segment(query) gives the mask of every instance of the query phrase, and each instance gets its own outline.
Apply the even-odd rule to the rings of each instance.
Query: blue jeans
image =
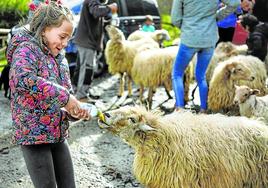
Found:
[[[195,72],[195,76],[199,89],[201,105],[201,109],[207,110],[207,104],[208,88],[206,80],[206,71],[209,63],[212,57],[214,51],[214,47],[206,48],[194,48],[188,47],[184,44],[180,44],[180,46],[175,62],[174,62],[172,75],[173,89],[175,94],[176,102],[175,106],[177,107],[184,108],[185,104],[184,103],[184,91],[183,80],[184,72],[195,53],[197,53],[197,62]]]

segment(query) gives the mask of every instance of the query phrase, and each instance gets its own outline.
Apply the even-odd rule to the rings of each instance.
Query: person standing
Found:
[[[238,19],[238,15],[240,15],[243,13],[241,8],[240,5],[234,13],[232,13],[223,19],[217,22],[219,34],[219,39],[217,43],[217,44],[221,42],[227,42],[232,41],[235,30],[236,23]],[[219,9],[223,7],[224,5],[223,3],[219,1]]]
[[[268,22],[268,13],[267,15],[268,9],[268,1],[266,0],[256,0],[252,2],[254,3],[253,7],[252,14],[257,17],[257,19],[261,22]]]
[[[146,15],[145,22],[142,26],[141,30],[147,32],[154,32],[155,30],[155,29],[153,21],[153,17],[150,15]]]
[[[185,108],[183,80],[184,72],[192,58],[197,53],[197,62],[195,72],[195,76],[199,89],[200,99],[201,103],[200,112],[206,112],[207,108],[207,102],[208,88],[205,75],[207,68],[214,51],[215,45],[218,40],[218,34],[217,21],[222,19],[235,11],[240,4],[240,0],[221,0],[226,5],[227,5],[218,10],[218,0],[178,0],[174,0],[172,6],[171,15],[172,23],[181,30],[181,42],[178,53],[173,66],[172,77],[173,88],[175,95],[176,102],[175,105],[175,109],[178,110]]]
[[[77,68],[75,72],[75,76],[73,77],[78,77],[77,83],[74,79],[74,83],[76,86],[76,94],[75,94],[78,99],[82,100],[87,98],[87,93],[90,85],[93,79],[94,73],[94,66],[96,63],[96,55],[97,51],[102,51],[103,45],[103,40],[104,34],[103,29],[103,24],[104,16],[107,20],[112,18],[112,13],[117,13],[117,5],[118,4],[114,3],[107,5],[108,1],[94,0],[84,0],[82,7],[79,23],[77,29],[75,36],[74,41],[78,48],[78,55],[79,59]]]
[[[260,22],[255,16],[250,14],[246,14],[241,17],[241,24],[244,28],[246,30],[249,32],[249,35],[247,39],[246,43],[248,47],[247,54],[250,55],[257,57],[262,61],[264,62],[266,58],[267,54],[268,44],[268,23],[266,22]]]
[[[68,137],[69,117],[81,119],[90,119],[88,111],[81,108],[80,103],[72,94],[71,81],[69,75],[68,63],[64,59],[62,52],[71,36],[73,31],[73,27],[72,23],[73,19],[70,10],[65,7],[54,2],[46,4],[40,4],[33,14],[33,16],[29,24],[29,29],[23,29],[12,37],[8,45],[7,54],[7,60],[10,64],[10,79],[9,83],[11,91],[11,108],[14,132],[13,139],[14,143],[20,145],[26,165],[32,181],[35,187],[55,188],[57,187],[74,188],[75,184],[73,166],[68,144],[66,138]]]

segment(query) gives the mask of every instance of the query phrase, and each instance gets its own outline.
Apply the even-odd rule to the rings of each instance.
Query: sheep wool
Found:
[[[246,58],[243,62],[245,65],[249,67],[253,75],[254,75],[255,79],[251,82],[245,80],[241,80],[239,83],[239,85],[246,85],[251,88],[254,89],[258,89],[260,90],[260,94],[257,95],[259,96],[263,96],[267,94],[268,94],[267,88],[266,86],[267,72],[265,67],[265,63],[260,60],[259,58],[252,56],[248,55],[250,56],[246,56]]]
[[[128,144],[134,148],[135,152],[135,156],[133,164],[134,174],[139,182],[149,188],[228,188],[240,188],[238,187],[259,188],[268,187],[268,127],[261,122],[243,117],[232,116],[230,117],[219,114],[193,114],[190,112],[178,112],[165,116],[146,111],[143,107],[123,107],[107,113],[105,122],[99,121],[99,125],[104,127],[114,134],[118,135]]]
[[[134,83],[142,87],[146,87],[152,90],[154,90],[161,85],[165,85],[166,90],[171,91],[171,74],[173,66],[174,59],[176,58],[178,51],[178,46],[173,46],[169,47],[157,49],[151,49],[137,53],[134,59],[131,75]],[[185,84],[185,101],[189,101],[189,93],[190,81],[192,80],[191,76],[193,75],[193,67],[191,63],[186,70],[185,73],[184,86]],[[152,102],[151,100],[152,96],[149,96],[149,108]],[[151,93],[153,92],[148,92]]]
[[[119,73],[121,77],[120,78],[120,90],[119,95],[122,96],[123,90],[123,79],[122,74],[126,73],[129,79],[130,81],[131,80],[131,71],[133,65],[133,61],[135,56],[137,52],[152,48],[159,48],[159,45],[153,39],[149,38],[145,38],[140,40],[134,41],[129,41],[125,40],[125,37],[122,31],[115,27],[110,25],[109,25],[105,27],[107,31],[110,39],[107,43],[105,50],[105,55],[106,61],[108,65],[108,69],[111,74],[115,74]],[[131,95],[131,81],[128,84],[129,91],[129,95]]]
[[[161,30],[156,30],[153,32],[146,32],[139,30],[137,30],[133,32],[129,35],[127,39],[128,41],[132,41],[139,40],[143,38],[149,37],[156,41],[156,42],[160,44],[165,40],[170,40],[170,36],[167,30],[163,29],[159,29]]]
[[[233,102],[235,93],[235,84],[242,84],[250,86],[255,89],[259,89],[265,93],[266,87],[265,82],[266,78],[266,74],[264,64],[256,58],[252,56],[239,55],[230,58],[225,61],[220,63],[215,69],[212,77],[209,83],[208,102],[208,108],[214,112],[218,112],[222,110],[224,111],[228,111],[234,108]],[[259,69],[262,67],[263,70]]]
[[[211,80],[213,73],[216,67],[219,63],[224,61],[230,58],[231,57],[239,55],[246,55],[247,49],[247,45],[236,45],[230,42],[220,42],[215,49],[214,53],[212,57],[206,73],[206,77],[208,82]]]
[[[250,87],[244,85],[240,86],[236,86],[234,101],[236,105],[237,103],[239,106],[240,115],[242,115],[248,117],[259,118],[267,123],[268,123],[268,95],[262,96],[260,97],[256,96],[260,91],[256,89],[251,89]]]

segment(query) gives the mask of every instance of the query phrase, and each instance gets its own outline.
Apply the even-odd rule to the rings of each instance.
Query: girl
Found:
[[[10,73],[11,103],[13,126],[15,131],[13,139],[15,143],[21,145],[22,152],[31,178],[35,187],[58,187],[71,188],[75,187],[73,168],[71,157],[66,139],[68,135],[68,116],[72,116],[80,119],[86,119],[91,118],[86,110],[81,109],[79,101],[72,95],[71,82],[70,82],[68,65],[61,53],[66,46],[69,39],[73,33],[72,15],[68,9],[51,1],[49,4],[41,4],[34,13],[29,25],[30,25],[30,30],[24,29],[13,36],[7,50],[7,59],[11,66]]]

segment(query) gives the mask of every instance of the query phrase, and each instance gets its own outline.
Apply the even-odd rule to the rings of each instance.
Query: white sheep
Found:
[[[263,96],[267,94],[266,79],[267,81],[267,72],[265,66],[265,65],[262,61],[257,58],[253,56],[245,56],[243,57],[247,60],[242,61],[242,58],[241,61],[245,65],[250,68],[251,71],[255,78],[253,82],[249,82],[245,80],[242,80],[237,84],[242,85],[246,85],[251,88],[260,90],[260,92],[259,96]]]
[[[251,89],[250,87],[246,86],[242,85],[244,86],[235,86],[236,88],[235,92],[234,103],[239,105],[240,116],[241,115],[251,118],[249,117],[254,117],[264,119],[267,124],[268,120],[268,95],[266,95],[261,97],[255,96],[261,92],[257,89]]]
[[[268,187],[268,127],[261,122],[243,117],[230,117],[219,114],[213,114],[209,115],[203,114],[193,114],[189,112],[176,112],[170,115],[164,116],[158,115],[139,107],[124,107],[105,114],[105,121],[99,121],[100,126],[119,136],[135,150],[135,155],[133,165],[134,174],[138,181],[148,188],[235,188],[249,187],[260,188]]]
[[[147,32],[139,30],[137,30],[133,32],[128,36],[127,40],[129,41],[133,41],[148,37],[149,37],[153,39],[160,44],[165,40],[170,40],[170,36],[167,30],[163,29],[159,29],[161,30],[156,30],[153,32]]]
[[[233,101],[235,93],[235,84],[240,84],[241,80],[244,80],[243,84],[250,86],[255,89],[258,89],[262,91],[262,93],[266,93],[266,84],[265,82],[266,78],[266,74],[264,64],[258,58],[251,56],[238,55],[231,58],[225,61],[220,63],[215,69],[211,80],[209,84],[208,101],[208,108],[214,112],[218,112],[221,111],[225,112],[232,111],[236,111],[233,104]]]
[[[206,73],[206,78],[208,82],[211,80],[213,73],[216,67],[219,63],[224,61],[230,58],[231,57],[239,55],[246,55],[247,51],[247,45],[236,45],[230,42],[220,42],[215,49]]]
[[[148,100],[149,104],[149,109],[151,109],[152,103],[153,92],[158,86],[164,85],[169,98],[171,98],[169,92],[172,88],[171,79],[171,75],[174,61],[177,55],[178,51],[178,46],[169,47],[157,49],[151,49],[137,53],[134,59],[131,75],[133,80],[135,84],[139,85],[141,87],[140,92],[140,99],[142,102],[143,90],[145,88],[149,88]],[[184,79],[185,91],[185,102],[189,101],[189,94],[190,80],[192,80],[190,76],[192,75],[193,68],[190,64],[186,70]]]
[[[129,41],[125,40],[125,37],[122,31],[115,27],[110,25],[106,26],[106,27],[110,40],[107,42],[105,50],[105,55],[106,61],[108,65],[108,69],[111,74],[115,74],[119,73],[120,75],[120,85],[119,96],[123,96],[122,95],[124,91],[124,78],[123,76],[125,73],[128,78],[128,93],[129,97],[132,93],[131,81],[131,71],[133,63],[134,58],[137,53],[137,52],[152,48],[159,48],[159,46],[157,42],[150,38],[145,38],[135,41]]]

